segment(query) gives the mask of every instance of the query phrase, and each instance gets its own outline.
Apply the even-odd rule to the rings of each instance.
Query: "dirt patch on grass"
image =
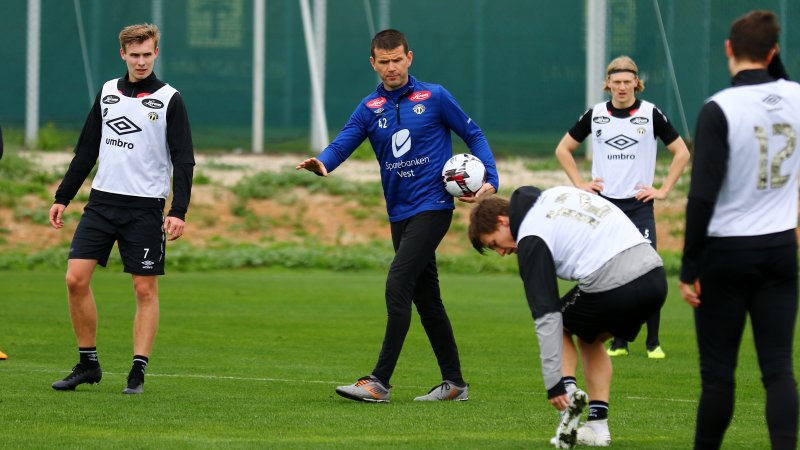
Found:
[[[301,187],[277,193],[274,198],[241,201],[229,189],[244,177],[260,172],[291,170],[307,156],[225,154],[217,155],[198,154],[195,174],[207,177],[206,184],[194,184],[185,235],[181,239],[200,247],[223,243],[235,244],[285,242],[306,243],[310,245],[348,245],[390,240],[390,230],[383,201],[366,207],[356,199],[309,192]],[[11,208],[0,208],[0,250],[12,249],[30,251],[60,246],[67,247],[77,225],[84,203],[78,200],[69,205],[63,230],[54,230],[49,225],[46,217],[53,200],[28,196]],[[501,177],[501,193],[508,193],[512,187],[532,184],[543,188],[570,183],[562,171],[529,171],[522,159],[510,159],[497,162]],[[657,232],[659,249],[681,250],[683,241],[683,214],[686,200],[673,193],[673,198],[656,203]],[[471,250],[466,235],[470,205],[457,202],[453,224],[440,248],[441,252],[462,252]],[[377,161],[348,160],[330,175],[357,182],[379,182]],[[73,154],[66,152],[26,152],[20,153],[45,170],[64,174]],[[88,180],[76,198],[85,199],[90,189]],[[49,192],[55,192],[58,183],[48,186]]]

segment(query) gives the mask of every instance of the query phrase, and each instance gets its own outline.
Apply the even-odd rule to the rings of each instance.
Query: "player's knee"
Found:
[[[157,287],[154,283],[140,282],[135,282],[134,287],[135,295],[138,303],[141,304],[158,303],[158,294]]]
[[[791,367],[791,361],[789,361],[788,367],[783,367],[765,371],[762,376],[762,383],[765,389],[769,390],[773,386],[790,386],[796,390],[797,386]]]
[[[411,301],[403,298],[396,298],[392,297],[387,299],[386,306],[388,316],[395,319],[401,319],[410,321],[412,313]]]
[[[710,377],[712,376],[703,375],[701,384],[704,392],[715,392],[721,394],[732,394],[735,390],[735,381],[733,377],[724,376]]]
[[[85,292],[89,288],[90,280],[90,276],[83,274],[77,273],[73,271],[67,271],[65,279],[68,290],[70,294],[77,294]]]
[[[435,320],[447,317],[447,314],[441,299],[424,302],[417,300],[414,301],[415,307],[418,313],[423,320]]]

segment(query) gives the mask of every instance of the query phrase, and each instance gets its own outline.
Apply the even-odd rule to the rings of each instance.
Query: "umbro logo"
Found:
[[[623,135],[619,135],[609,139],[605,141],[606,144],[612,147],[621,151],[632,146],[637,144],[638,141]]]
[[[123,116],[107,121],[106,123],[116,134],[120,135],[124,135],[139,132],[142,130],[138,126],[125,116]]]
[[[782,97],[772,94],[761,100],[768,105],[773,106],[777,104],[781,101],[782,101]]]

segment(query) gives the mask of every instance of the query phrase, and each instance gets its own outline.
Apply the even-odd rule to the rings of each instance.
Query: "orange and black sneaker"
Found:
[[[5,360],[9,357],[6,354],[1,351],[0,352],[0,360]]]
[[[389,402],[390,398],[390,390],[391,386],[387,387],[382,384],[376,377],[370,375],[361,378],[351,385],[342,386],[336,387],[336,393],[343,397],[358,401],[371,402]]]
[[[465,401],[469,399],[468,389],[468,385],[460,387],[448,380],[444,380],[441,384],[431,389],[426,395],[417,397],[413,400],[418,401]]]

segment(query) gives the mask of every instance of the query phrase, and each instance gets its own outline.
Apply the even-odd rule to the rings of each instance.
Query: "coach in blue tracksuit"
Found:
[[[468,388],[462,376],[457,348],[451,325],[440,296],[435,250],[450,226],[454,204],[453,197],[445,191],[441,176],[442,167],[452,155],[451,130],[463,139],[473,153],[487,168],[487,183],[477,192],[477,197],[494,193],[498,186],[498,176],[492,152],[481,130],[463,111],[449,92],[439,85],[420,82],[408,74],[413,55],[403,34],[396,30],[383,30],[372,39],[370,63],[382,81],[374,92],[363,99],[337,137],[318,157],[305,160],[296,167],[324,176],[336,169],[365,139],[369,139],[379,163],[394,247],[396,253],[388,273],[385,293],[388,317],[383,345],[376,365],[371,374],[350,385],[337,387],[337,394],[354,400],[384,402],[390,399],[390,381],[410,325],[412,300],[416,307],[441,369],[442,383],[414,400],[467,400]],[[470,202],[475,198],[461,199]]]

